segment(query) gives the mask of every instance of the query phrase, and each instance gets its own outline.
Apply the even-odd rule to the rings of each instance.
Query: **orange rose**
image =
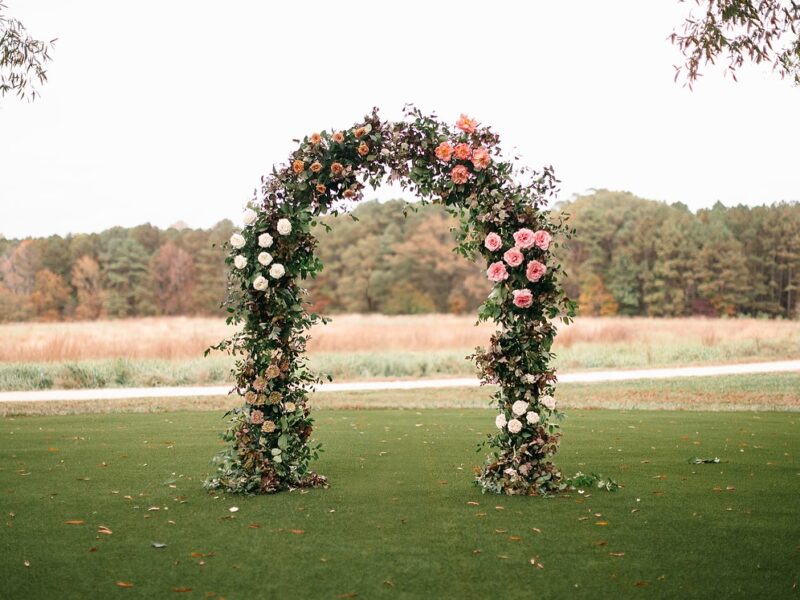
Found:
[[[448,142],[441,142],[435,150],[435,154],[437,158],[445,162],[449,162],[452,156],[453,150],[452,145]]]
[[[468,159],[471,155],[471,149],[469,145],[465,143],[460,143],[455,147],[454,152],[455,157],[460,160],[464,160]]]
[[[476,170],[482,170],[489,166],[491,162],[491,158],[489,152],[485,148],[481,147],[474,150],[472,158],[472,162]]]
[[[310,166],[310,170],[314,173],[319,173],[322,169],[322,164],[317,161],[316,161]]]
[[[464,114],[461,114],[460,118],[456,121],[456,126],[463,131],[470,134],[475,132],[477,125],[477,121],[468,117]]]
[[[366,156],[369,152],[369,147],[365,142],[361,142],[359,146],[358,147],[357,151],[360,156]]]
[[[326,192],[326,186],[322,184],[317,184],[315,187],[316,191],[320,194],[322,194]]]
[[[468,181],[470,174],[467,168],[463,165],[458,165],[452,169],[451,174],[451,180],[458,185],[466,183]]]
[[[334,162],[331,166],[331,172],[334,176],[338,176],[339,175],[343,172],[344,168],[342,164],[338,162]]]
[[[358,138],[362,137],[366,132],[365,128],[363,127],[358,127],[354,132],[355,137]]]
[[[315,144],[315,145],[320,143],[322,138],[320,134],[318,133],[313,133],[309,138],[310,143]]]
[[[343,142],[345,138],[343,133],[341,132],[335,132],[332,137],[333,141],[337,143],[341,143]]]
[[[354,190],[350,189],[348,189],[343,192],[343,197],[346,198],[352,198],[355,194]]]
[[[305,168],[305,166],[304,161],[300,160],[295,160],[292,167],[293,171],[297,174],[299,174],[303,172]]]

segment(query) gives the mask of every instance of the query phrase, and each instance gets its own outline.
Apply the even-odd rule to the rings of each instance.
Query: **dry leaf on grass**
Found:
[[[122,588],[133,588],[134,586],[135,585],[131,582],[117,581],[115,586]]]
[[[185,587],[172,587],[171,590],[172,592],[181,593],[191,592],[193,588]]]
[[[64,522],[65,524],[70,525],[82,525],[86,522],[83,520],[78,519],[74,520],[69,520]]]
[[[616,557],[621,557],[625,556],[625,552],[609,552],[609,556]]]
[[[305,533],[305,531],[300,529],[292,529],[288,531],[291,532],[289,533],[300,535]]]

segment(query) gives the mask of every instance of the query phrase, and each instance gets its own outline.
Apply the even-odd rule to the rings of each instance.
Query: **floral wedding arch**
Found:
[[[230,426],[222,437],[229,445],[214,459],[216,471],[205,487],[237,493],[268,493],[295,488],[326,486],[326,478],[308,469],[321,447],[311,440],[313,425],[307,394],[320,379],[307,368],[305,352],[311,326],[326,319],[308,311],[302,280],[316,275],[323,266],[314,253],[317,241],[312,232],[322,214],[338,214],[350,203],[361,198],[363,188],[394,180],[423,200],[441,203],[460,218],[455,251],[467,257],[483,254],[494,289],[480,309],[478,318],[499,324],[486,349],[478,348],[472,357],[484,383],[498,385],[492,400],[498,411],[495,421],[497,431],[486,440],[491,452],[476,477],[484,491],[511,494],[545,494],[563,489],[566,484],[559,470],[548,459],[557,451],[560,435],[557,420],[561,417],[554,399],[555,371],[549,366],[558,317],[569,323],[576,309],[558,281],[564,273],[550,251],[573,233],[560,216],[540,208],[555,194],[556,180],[549,167],[538,174],[501,157],[498,136],[463,114],[454,128],[409,106],[401,122],[381,122],[376,109],[353,129],[313,134],[303,139],[286,164],[262,179],[260,192],[244,213],[244,228],[230,238],[228,262],[231,269],[227,322],[241,326],[237,334],[214,347],[236,355],[236,390],[244,404],[230,412]]]

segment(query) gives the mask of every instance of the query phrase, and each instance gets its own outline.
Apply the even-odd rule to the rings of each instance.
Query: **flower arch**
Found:
[[[510,494],[545,494],[566,487],[560,471],[548,459],[558,450],[560,413],[553,398],[556,375],[550,365],[557,318],[570,322],[576,307],[558,282],[564,271],[550,252],[572,234],[564,217],[541,208],[555,195],[557,182],[550,167],[537,174],[501,157],[498,135],[462,114],[454,128],[409,106],[402,121],[382,122],[376,109],[359,124],[346,131],[315,133],[301,140],[287,163],[261,179],[261,188],[244,213],[244,228],[230,238],[228,323],[242,326],[234,336],[213,347],[236,355],[236,390],[244,405],[229,412],[230,425],[223,437],[229,444],[214,460],[217,469],[205,487],[239,493],[269,493],[293,488],[326,486],[326,479],[308,469],[321,447],[311,440],[313,425],[307,394],[320,379],[308,369],[304,354],[311,326],[327,319],[307,311],[302,281],[323,269],[314,252],[317,240],[311,232],[321,214],[337,214],[362,196],[362,189],[390,180],[414,192],[421,200],[441,203],[460,218],[455,251],[470,258],[480,252],[487,262],[487,276],[495,285],[477,317],[499,324],[486,349],[478,348],[473,356],[483,383],[499,385],[492,399],[498,410],[495,422],[498,431],[485,441],[491,451],[475,480],[486,491]]]

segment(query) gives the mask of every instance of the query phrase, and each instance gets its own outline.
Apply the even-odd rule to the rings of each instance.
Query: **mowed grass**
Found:
[[[587,491],[548,499],[481,495],[472,484],[472,468],[483,459],[474,447],[492,427],[492,412],[480,410],[400,410],[342,411],[318,411],[316,435],[328,450],[315,466],[330,478],[331,489],[260,497],[212,497],[199,488],[211,455],[220,447],[215,435],[223,424],[219,414],[198,412],[6,418],[0,421],[0,595],[4,598],[169,597],[183,589],[185,597],[364,598],[604,598],[608,597],[763,598],[793,597],[800,575],[800,493],[798,415],[794,413],[730,413],[619,411],[570,411],[558,462],[566,472],[601,471],[625,485],[618,493]],[[720,458],[720,464],[693,465],[686,461],[695,456]]]
[[[75,323],[0,324],[0,390],[69,389],[99,387],[143,387],[222,384],[231,382],[232,358],[218,354],[202,359],[203,350],[233,332],[221,319],[175,317]],[[752,319],[711,320],[707,319],[580,318],[568,327],[561,326],[554,348],[557,355],[554,366],[562,371],[675,366],[800,358],[800,321],[771,321]],[[474,376],[476,368],[465,358],[477,346],[485,346],[494,328],[492,323],[474,327],[474,316],[432,315],[409,316],[337,315],[331,324],[313,329],[309,355],[311,367],[340,381],[372,379]]]

